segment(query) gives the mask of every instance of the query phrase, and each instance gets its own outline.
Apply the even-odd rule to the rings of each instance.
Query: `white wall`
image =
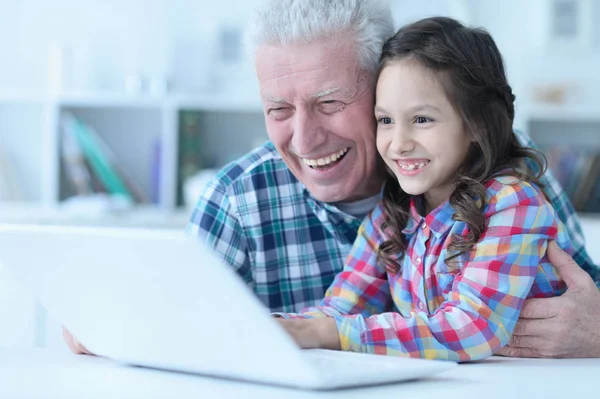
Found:
[[[586,248],[590,256],[595,263],[600,265],[600,218],[591,218],[582,218],[582,226],[586,243]]]
[[[543,85],[566,82],[574,87],[574,95],[571,99],[575,104],[596,103],[600,110],[600,39],[600,29],[595,26],[600,26],[600,2],[592,1],[592,35],[590,48],[575,47],[557,47],[548,42],[549,18],[549,0],[446,0],[417,1],[413,0],[392,0],[395,21],[400,25],[423,17],[435,15],[449,15],[475,26],[481,26],[487,29],[492,35],[504,57],[509,81],[517,98],[516,106],[517,110],[515,125],[522,130],[525,126],[523,110],[531,105],[535,88]]]
[[[181,89],[198,89],[210,86],[210,82],[226,84],[235,78],[235,87],[242,81],[253,79],[251,63],[248,59],[231,69],[218,62],[218,32],[223,27],[242,28],[252,10],[260,0],[38,0],[0,0],[0,47],[2,54],[0,65],[0,88],[34,89],[47,86],[48,49],[57,42],[70,52],[71,79],[76,88],[122,90],[126,75],[139,73],[152,77],[168,77]],[[600,103],[600,81],[597,77],[600,64],[598,28],[592,43],[596,46],[592,50],[548,48],[545,40],[548,23],[548,0],[427,0],[394,0],[390,3],[398,26],[425,16],[449,15],[486,28],[492,33],[505,57],[511,84],[515,87],[519,103],[530,99],[532,86],[545,82],[570,81],[580,88],[578,94],[582,101],[592,98]],[[593,7],[595,21],[600,21],[600,6]],[[246,89],[251,96],[255,85],[249,85]]]
[[[211,81],[209,74],[218,75],[219,69],[210,67],[216,63],[215,57],[219,54],[213,49],[218,30],[222,26],[240,27],[245,23],[248,13],[256,5],[256,0],[216,1],[204,0],[22,0],[18,2],[0,0],[0,47],[2,54],[0,65],[0,88],[35,89],[48,87],[48,52],[53,43],[66,50],[68,69],[72,85],[77,89],[122,89],[126,75],[139,73],[152,77],[171,76],[175,73],[183,73],[191,76],[179,76],[179,80],[186,83]]]

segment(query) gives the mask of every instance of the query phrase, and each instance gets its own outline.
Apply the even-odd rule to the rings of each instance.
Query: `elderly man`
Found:
[[[394,33],[390,10],[383,0],[267,0],[257,14],[251,34],[256,50],[256,68],[270,141],[224,168],[200,198],[187,229],[189,234],[198,235],[229,263],[272,311],[295,312],[319,302],[336,274],[340,271],[355,239],[360,222],[377,203],[385,174],[375,147],[374,90],[382,44]],[[600,292],[588,274],[598,274],[585,252],[581,230],[571,205],[551,175],[547,173],[543,182],[559,215],[568,228],[576,250],[574,260],[554,247],[549,255],[569,287],[563,297],[527,301],[512,341],[502,354],[514,356],[600,356]],[[523,145],[533,145],[527,137],[516,132]],[[84,349],[74,345],[67,332],[67,341],[75,351]]]

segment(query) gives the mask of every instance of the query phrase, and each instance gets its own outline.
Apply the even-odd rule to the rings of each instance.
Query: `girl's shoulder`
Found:
[[[521,180],[515,176],[507,175],[501,175],[493,178],[485,184],[486,190],[486,200],[488,211],[491,207],[495,211],[519,205],[526,205],[533,206],[547,204],[546,198],[541,188],[533,182]]]
[[[383,200],[380,200],[372,211],[366,216],[361,225],[361,229],[362,229],[368,234],[384,237],[387,237],[389,232],[384,232],[383,225],[385,221],[385,209],[383,204]]]

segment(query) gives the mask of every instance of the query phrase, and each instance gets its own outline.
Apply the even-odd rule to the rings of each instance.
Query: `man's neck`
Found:
[[[380,198],[380,193],[366,198],[350,202],[343,202],[331,203],[338,209],[345,213],[353,216],[357,218],[362,219],[370,212],[374,209]]]

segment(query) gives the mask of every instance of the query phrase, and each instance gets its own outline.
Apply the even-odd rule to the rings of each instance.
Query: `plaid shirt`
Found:
[[[295,178],[271,143],[267,143],[240,159],[226,166],[208,186],[196,205],[187,228],[189,234],[198,235],[238,272],[271,311],[296,312],[306,307],[318,304],[337,273],[341,271],[355,239],[361,220],[342,212],[335,207],[315,200],[306,189],[304,185]],[[554,207],[561,219],[566,225],[573,243],[575,260],[590,274],[595,270],[584,249],[583,235],[577,218],[569,201],[554,178],[548,173],[543,182]],[[517,133],[523,145],[530,146],[534,145],[526,136]]]
[[[478,360],[489,356],[508,343],[525,297],[549,297],[562,292],[564,285],[545,256],[548,240],[554,240],[567,252],[572,253],[569,236],[554,210],[537,186],[508,177],[501,177],[487,183],[485,216],[486,227],[474,249],[446,263],[446,258],[453,254],[448,248],[454,235],[466,236],[469,231],[467,224],[453,220],[454,210],[448,201],[424,217],[418,212],[415,197],[411,199],[411,216],[403,232],[407,240],[407,251],[400,261],[401,272],[389,273],[377,260],[377,247],[390,237],[381,227],[384,220],[383,208],[380,204],[360,227],[358,237],[342,273],[337,276],[320,306],[307,309],[300,314],[282,314],[288,318],[335,317],[342,350],[371,353],[460,361]]]

